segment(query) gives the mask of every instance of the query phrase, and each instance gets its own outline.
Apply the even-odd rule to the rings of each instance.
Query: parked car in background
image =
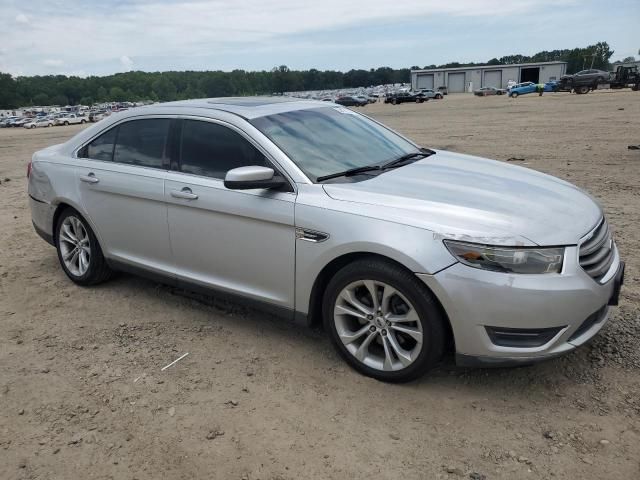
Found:
[[[572,75],[565,75],[560,78],[563,79],[570,78],[575,86],[582,85],[592,85],[600,83],[605,83],[610,77],[610,72],[596,69],[586,69],[578,72]]]
[[[432,89],[420,89],[418,92],[422,94],[425,97],[429,99],[443,99],[443,93],[439,91],[436,91]]]
[[[88,120],[91,122],[96,122],[101,120],[107,116],[108,116],[108,114],[106,110],[100,110],[98,111],[94,111],[89,114]]]
[[[28,166],[28,200],[36,233],[55,247],[62,271],[75,283],[86,287],[107,281],[115,270],[134,271],[179,287],[241,298],[307,324],[318,318],[338,352],[355,370],[383,381],[398,382],[414,379],[435,366],[448,348],[454,348],[459,365],[490,366],[528,364],[567,353],[592,339],[606,323],[612,306],[617,305],[625,269],[602,209],[591,196],[565,181],[523,167],[457,153],[426,149],[363,115],[321,102],[279,98],[204,99],[160,104],[120,114],[81,131],[65,143],[36,152]]]
[[[394,105],[398,104],[411,102],[418,103],[422,103],[429,100],[427,96],[426,98],[423,94],[405,91],[400,91],[393,93],[389,94],[385,99],[384,103],[389,103]]]
[[[353,96],[344,96],[336,98],[335,103],[344,106],[349,106],[362,107],[368,104],[368,100],[366,98],[362,98]]]
[[[12,116],[4,118],[0,121],[0,128],[6,128],[11,127],[13,122],[19,118],[20,117],[15,116]]]
[[[31,121],[32,119],[32,117],[20,117],[12,122],[11,125],[13,127],[21,127],[26,123]]]
[[[565,75],[560,78],[560,88],[563,90],[573,91],[580,94],[584,94],[598,87],[598,84],[607,83],[611,81],[611,74],[605,71],[594,69],[580,71],[572,75]]]
[[[507,93],[507,90],[494,87],[483,87],[479,89],[474,91],[474,95],[479,96],[483,96],[502,95]]]
[[[520,95],[535,93],[537,90],[537,84],[530,82],[524,82],[515,85],[508,90],[508,95],[511,97],[516,98]]]
[[[558,81],[553,81],[545,82],[544,87],[544,92],[556,92],[560,91],[560,87]]]
[[[87,119],[76,114],[65,114],[55,120],[55,125],[64,125],[66,126],[72,124],[83,124],[87,122]]]
[[[51,127],[54,124],[52,119],[45,116],[36,117],[27,122],[22,125],[25,128]]]

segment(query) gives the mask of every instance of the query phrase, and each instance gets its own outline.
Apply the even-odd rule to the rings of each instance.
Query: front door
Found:
[[[273,166],[258,147],[231,126],[205,120],[183,120],[178,137],[179,162],[178,171],[168,172],[165,187],[165,197],[168,204],[168,223],[176,273],[179,279],[266,302],[279,307],[294,309],[295,228],[294,219],[295,194],[289,191],[255,190],[240,191],[227,189],[222,182],[226,172],[233,168],[250,165]]]

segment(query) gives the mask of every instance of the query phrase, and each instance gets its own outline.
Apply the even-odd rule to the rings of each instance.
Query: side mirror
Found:
[[[238,190],[279,188],[286,184],[285,180],[281,177],[276,177],[273,169],[261,166],[246,166],[232,169],[227,172],[224,181],[225,188]]]

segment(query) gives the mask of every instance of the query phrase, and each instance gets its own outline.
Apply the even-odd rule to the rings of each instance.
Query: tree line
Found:
[[[9,109],[23,106],[91,104],[112,101],[137,101],[142,100],[167,101],[193,98],[265,94],[307,90],[324,90],[410,82],[410,69],[419,69],[419,66],[397,69],[382,67],[368,70],[354,69],[345,72],[313,69],[301,71],[292,70],[283,65],[268,71],[188,71],[150,72],[134,71],[106,76],[91,76],[86,78],[58,75],[13,77],[5,73],[0,73],[0,107]],[[532,56],[512,55],[492,59],[483,64],[502,65],[560,60],[568,62],[567,73],[574,73],[584,68],[608,69],[613,52],[605,41],[587,47],[539,52]],[[480,65],[475,63],[450,63],[442,65],[427,65],[421,68],[441,68]]]

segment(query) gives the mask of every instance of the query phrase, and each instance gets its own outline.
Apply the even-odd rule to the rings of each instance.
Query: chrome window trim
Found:
[[[71,156],[73,159],[98,161],[100,160],[78,157],[78,152],[94,140],[108,131],[126,122],[131,121],[151,119],[174,119],[179,116],[175,114],[151,114],[147,115],[135,115],[122,118],[106,127],[82,143],[73,150]],[[127,165],[127,164],[111,161],[113,162],[105,162],[122,165]],[[156,170],[164,170],[162,169],[153,169]],[[149,169],[153,167],[145,167]]]

